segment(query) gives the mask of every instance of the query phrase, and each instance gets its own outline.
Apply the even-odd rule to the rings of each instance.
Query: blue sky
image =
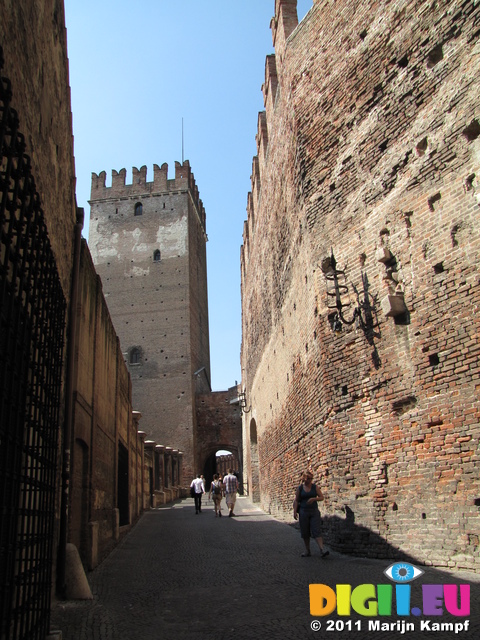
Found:
[[[258,112],[264,109],[261,89],[266,54],[274,53],[269,25],[276,0],[144,0],[135,4],[130,0],[65,0],[67,35],[72,103],[78,206],[83,206],[88,219],[91,174],[107,171],[107,186],[111,184],[111,170],[127,169],[127,183],[131,183],[132,167],[147,166],[147,180],[153,180],[153,164],[169,163],[169,178],[174,177],[174,162],[182,160],[182,117],[184,132],[184,158],[189,160],[206,211],[208,236],[207,255],[212,389],[226,389],[241,380],[240,361],[241,326],[240,279],[240,250],[253,157],[256,153],[255,138]],[[313,5],[312,0],[297,0],[300,21]],[[83,234],[88,238],[88,220]]]

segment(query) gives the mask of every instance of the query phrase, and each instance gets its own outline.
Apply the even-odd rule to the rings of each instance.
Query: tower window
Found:
[[[129,363],[132,364],[140,364],[140,351],[139,349],[135,347],[136,348],[131,349],[129,357]]]
[[[156,249],[153,254],[153,261],[156,262],[160,262],[161,258],[161,254],[159,249]]]
[[[135,204],[135,208],[134,212],[135,216],[142,215],[143,213],[143,207],[142,203],[139,202]]]

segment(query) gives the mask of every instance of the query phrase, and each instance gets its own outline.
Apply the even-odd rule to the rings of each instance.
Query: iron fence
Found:
[[[0,636],[2,640],[43,639],[49,631],[52,578],[60,400],[65,318],[65,302],[48,236],[43,214],[23,136],[20,132],[18,116],[11,106],[12,92],[9,80],[2,77],[0,81],[0,497]],[[3,66],[3,56],[0,52],[0,70]]]

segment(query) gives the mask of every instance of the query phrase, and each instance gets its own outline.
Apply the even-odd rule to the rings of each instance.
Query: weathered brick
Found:
[[[142,412],[142,429],[161,445],[174,446],[184,453],[184,476],[186,480],[202,469],[204,460],[199,460],[194,448],[196,421],[195,393],[209,389],[210,374],[206,261],[206,215],[188,161],[175,164],[175,179],[168,179],[168,164],[155,165],[153,180],[147,182],[147,167],[133,168],[132,184],[125,184],[126,170],[112,171],[112,187],[105,187],[105,172],[92,175],[89,245],[97,272],[101,277],[107,303],[131,377],[134,407]]]
[[[242,291],[242,381],[253,409],[244,419],[244,460],[248,460],[253,428],[258,464],[248,462],[248,474],[259,473],[261,503],[273,513],[287,514],[301,469],[311,466],[328,498],[322,511],[330,543],[341,550],[388,556],[395,548],[442,567],[442,544],[453,552],[452,566],[460,566],[455,554],[464,545],[452,523],[462,520],[467,531],[477,527],[478,507],[464,508],[479,498],[480,482],[473,465],[479,440],[479,290],[480,138],[463,133],[479,114],[477,84],[480,62],[474,52],[480,8],[470,3],[431,3],[421,0],[368,2],[317,0],[305,20],[287,32],[278,14],[274,23],[275,57],[266,64],[266,87],[276,79],[276,98],[259,120],[263,145],[254,162],[241,257]],[[365,330],[344,323],[338,336],[332,331],[336,300],[326,294],[332,284],[323,273],[333,248],[342,285],[341,298],[348,321],[360,299],[373,318]],[[401,288],[408,313],[400,320],[385,316],[379,302]],[[335,515],[346,506],[354,513],[355,527],[344,536],[346,524]],[[363,535],[363,527],[382,536],[373,546]],[[392,258],[386,264],[377,260],[378,250],[388,250]],[[471,546],[472,562],[480,566],[478,547]],[[295,0],[278,3],[292,13]],[[437,44],[442,46],[443,59],[432,54]]]

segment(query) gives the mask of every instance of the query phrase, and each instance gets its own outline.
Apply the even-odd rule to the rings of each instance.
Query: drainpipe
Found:
[[[63,439],[62,480],[58,553],[57,558],[57,594],[65,599],[66,591],[66,553],[68,522],[71,448],[73,439],[73,402],[75,362],[78,296],[82,233],[84,222],[84,209],[77,207],[76,211],[77,219],[74,229],[74,250],[70,304],[67,337],[67,355],[65,383],[66,387],[65,396],[65,414]]]

